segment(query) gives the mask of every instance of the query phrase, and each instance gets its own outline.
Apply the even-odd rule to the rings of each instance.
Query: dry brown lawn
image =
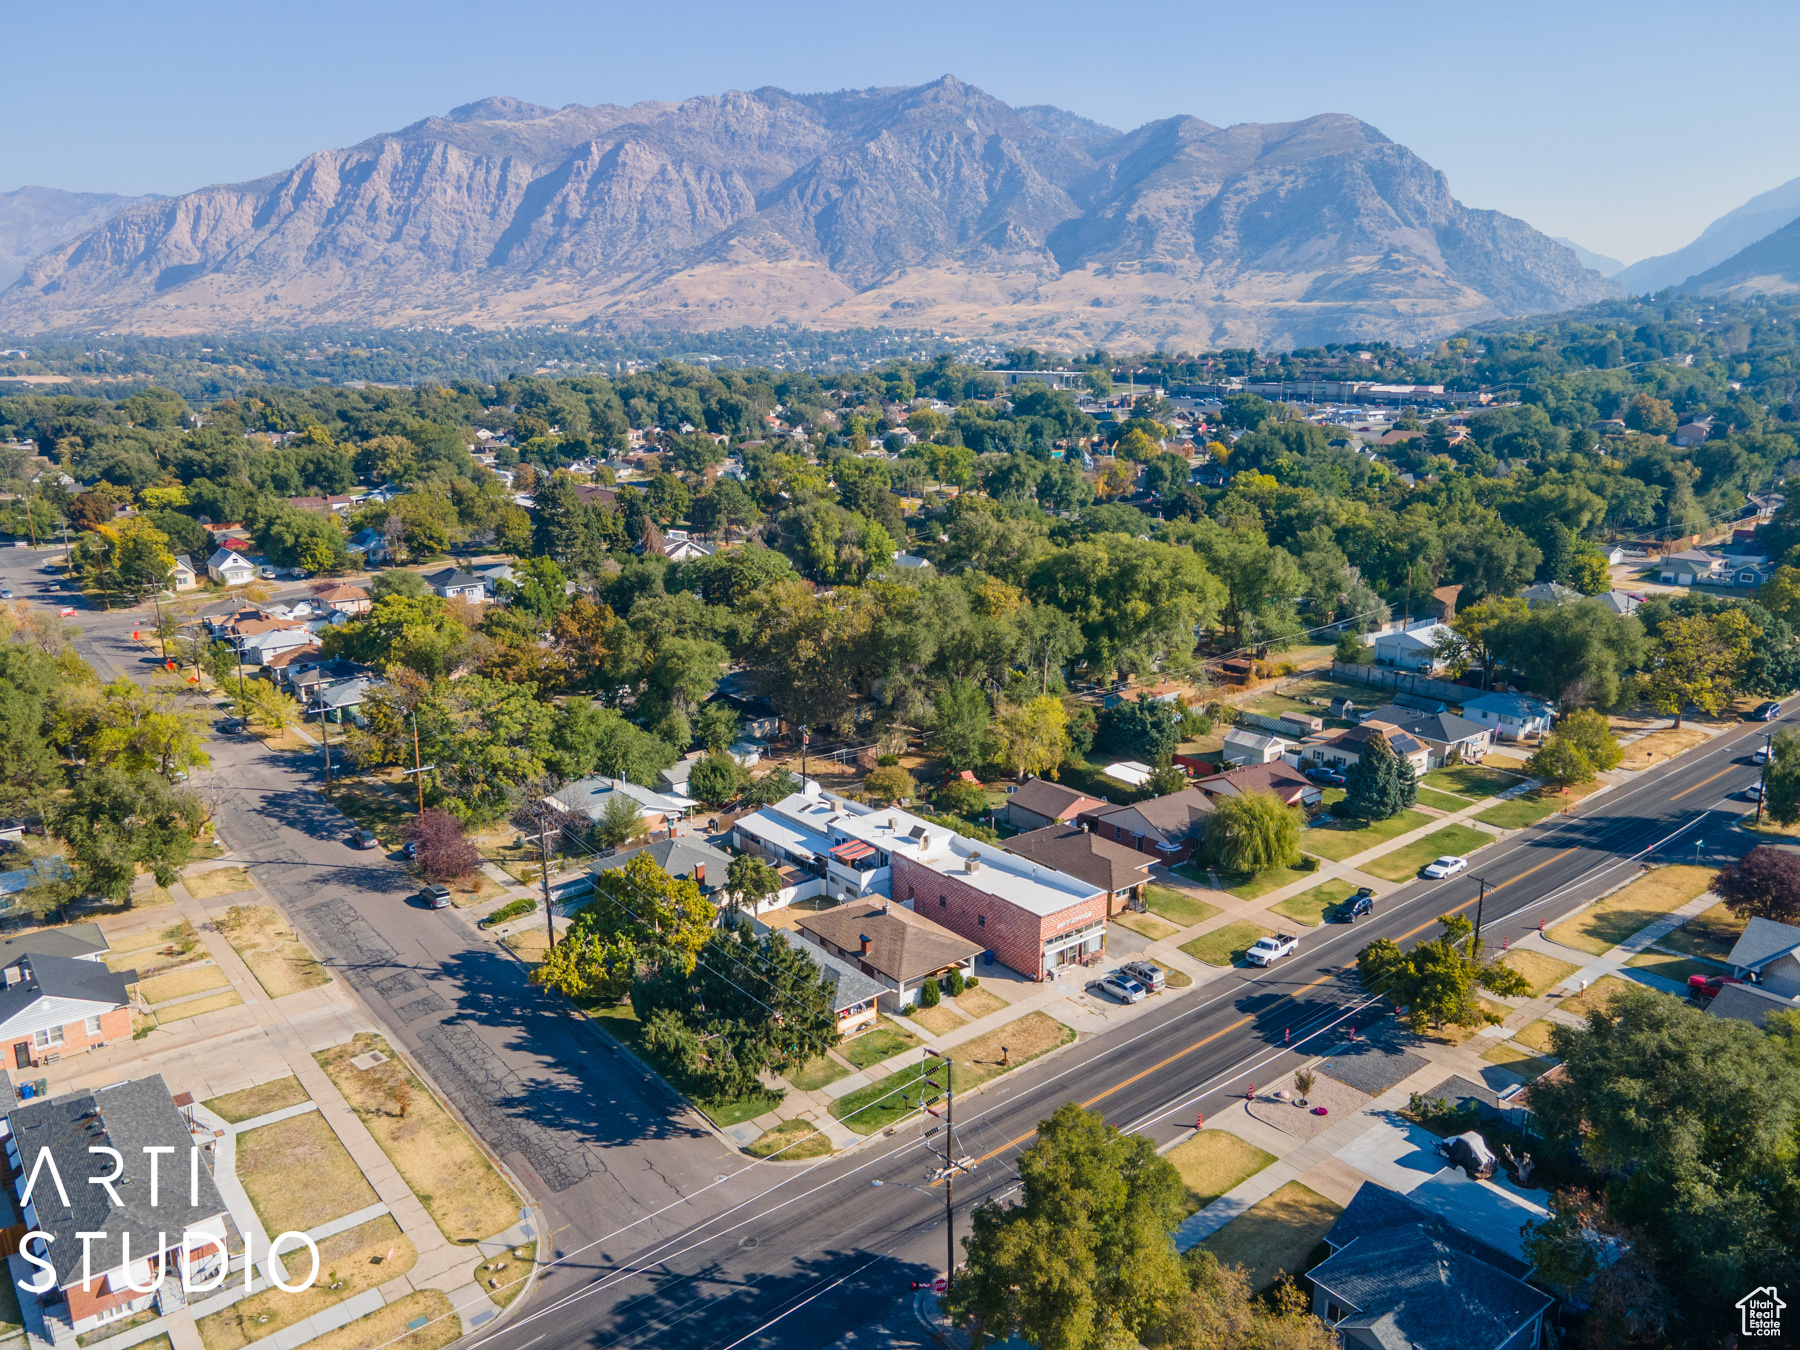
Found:
[[[270,1288],[244,1299],[196,1322],[206,1350],[237,1350],[409,1271],[416,1262],[416,1251],[391,1216],[384,1215],[319,1242],[320,1271],[312,1288],[296,1294]],[[307,1270],[310,1258],[304,1249],[283,1253],[291,1282]]]
[[[519,1198],[461,1126],[405,1067],[383,1037],[361,1032],[349,1043],[314,1055],[448,1239],[469,1244],[492,1236],[519,1221]],[[349,1060],[372,1049],[388,1054],[388,1062],[366,1071],[356,1069]],[[411,1093],[404,1118],[400,1115],[394,1092],[402,1085]]]
[[[1076,1038],[1073,1029],[1041,1012],[1032,1012],[995,1030],[957,1046],[947,1052],[958,1068],[957,1083],[960,1088],[970,1088],[1003,1072],[1000,1066],[1003,1045],[1008,1053],[1009,1069]]]
[[[271,999],[277,998],[330,982],[331,977],[271,906],[234,905],[215,924],[249,967]]]
[[[967,1024],[967,1019],[946,1003],[934,1007],[917,1009],[909,1016],[910,1020],[923,1027],[936,1036],[942,1036]]]
[[[489,1260],[477,1264],[473,1273],[474,1280],[500,1308],[505,1308],[525,1290],[537,1251],[537,1243],[532,1241]]]
[[[1639,770],[1664,762],[1711,740],[1707,732],[1697,727],[1685,724],[1680,729],[1668,728],[1653,732],[1639,740],[1624,746],[1620,768]]]
[[[1528,1081],[1533,1081],[1547,1072],[1559,1061],[1546,1056],[1534,1056],[1512,1044],[1500,1043],[1483,1052],[1482,1057],[1484,1061],[1498,1065],[1522,1077]]]
[[[1578,972],[1579,966],[1542,953],[1524,949],[1512,949],[1502,957],[1501,963],[1517,972],[1530,982],[1529,997],[1536,998]]]
[[[290,1075],[238,1091],[220,1096],[203,1103],[207,1108],[231,1123],[237,1124],[308,1101],[309,1095],[296,1077]]]
[[[526,963],[533,965],[541,964],[548,951],[548,940],[545,931],[537,926],[509,934],[504,940],[506,947]]]
[[[1222,1263],[1246,1266],[1252,1289],[1259,1291],[1276,1281],[1283,1273],[1296,1274],[1343,1209],[1295,1180],[1289,1182],[1204,1240],[1202,1244]]]
[[[760,1158],[778,1157],[785,1161],[802,1160],[824,1156],[832,1152],[832,1146],[828,1138],[810,1121],[797,1118],[782,1122],[764,1133],[744,1150],[752,1156]]]
[[[225,867],[182,877],[183,883],[194,898],[204,899],[251,889],[252,883],[244,869],[239,867]]]
[[[1189,1214],[1199,1211],[1276,1160],[1273,1155],[1224,1130],[1210,1129],[1196,1134],[1165,1155],[1178,1172],[1187,1190],[1185,1209]]]
[[[1734,913],[1721,901],[1689,919],[1680,926],[1658,940],[1656,945],[1691,956],[1723,961],[1747,926],[1747,921]]]
[[[1587,990],[1563,999],[1559,1005],[1561,1011],[1583,1017],[1591,1011],[1602,1009],[1612,994],[1634,987],[1634,983],[1612,975],[1606,975],[1590,984]]]
[[[955,1004],[972,1019],[978,1019],[1002,1010],[1010,1006],[1007,1002],[984,988],[978,987],[966,990],[954,1000]]]
[[[441,1350],[462,1337],[461,1323],[447,1295],[434,1288],[409,1294],[377,1311],[306,1343],[308,1350],[402,1350]],[[408,1325],[422,1316],[427,1323],[417,1331],[407,1332]]]
[[[478,868],[467,876],[450,884],[451,898],[454,905],[460,908],[482,903],[497,897],[506,890]]]
[[[1112,921],[1130,929],[1154,941],[1174,935],[1182,930],[1151,915],[1126,912],[1114,916]]]
[[[110,965],[114,956],[123,956],[177,943],[189,938],[197,939],[197,935],[185,919],[172,926],[159,926],[127,933],[106,932],[112,955],[107,959]],[[132,965],[132,961],[124,961],[122,965]]]
[[[138,985],[140,997],[150,1005],[229,986],[231,981],[222,968],[214,964],[193,964],[166,974],[143,980]]]
[[[1548,932],[1551,941],[1596,955],[1603,954],[1670,911],[1678,908],[1705,892],[1717,874],[1715,869],[1688,865],[1658,867]]]
[[[1540,1018],[1513,1033],[1511,1040],[1535,1050],[1546,1053],[1551,1051],[1550,1031],[1557,1024],[1548,1019]]]
[[[236,1136],[236,1173],[268,1233],[302,1232],[376,1202],[378,1196],[321,1114],[309,1112]]]
[[[162,1008],[154,1014],[158,1024],[162,1025],[241,1005],[243,1000],[240,994],[233,988],[217,994]]]

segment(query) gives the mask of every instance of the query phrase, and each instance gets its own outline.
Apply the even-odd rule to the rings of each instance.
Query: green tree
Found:
[[[1153,764],[1162,758],[1170,756],[1180,747],[1182,707],[1171,700],[1153,699],[1145,693],[1135,698],[1124,698],[1099,715],[1097,738],[1099,745],[1108,752],[1143,763]]]
[[[617,848],[640,836],[646,828],[637,802],[622,792],[615,791],[608,794],[594,828],[594,834],[604,848]]]
[[[1795,1236],[1800,1197],[1796,1195],[1794,1140],[1800,1121],[1800,1082],[1781,1039],[1734,1020],[1712,1017],[1672,996],[1629,985],[1589,1012],[1583,1027],[1552,1026],[1550,1051],[1565,1062],[1561,1072],[1532,1086],[1533,1120],[1552,1148],[1577,1152],[1607,1182],[1606,1195],[1613,1216],[1650,1236],[1663,1278],[1686,1321],[1696,1328],[1735,1325],[1733,1304],[1746,1290],[1793,1270],[1800,1259]]]
[[[1402,767],[1410,776],[1411,765],[1395,754],[1385,735],[1376,731],[1364,743],[1357,760],[1349,769],[1343,807],[1345,815],[1367,820],[1384,820],[1398,814],[1410,805],[1406,786],[1402,780]],[[1416,797],[1416,784],[1411,795]]]
[[[162,887],[173,885],[192,855],[197,833],[206,817],[199,799],[152,772],[108,766],[81,777],[71,795],[53,807],[47,821],[52,832],[68,846],[80,892],[130,905],[132,886],[140,868],[151,873]]]
[[[1067,713],[1059,699],[1053,696],[1040,696],[1015,704],[1003,704],[994,725],[997,758],[1000,764],[1020,776],[1047,776],[1053,778],[1071,750]]]
[[[991,716],[986,694],[973,679],[950,681],[939,694],[932,706],[930,746],[952,770],[971,769],[986,762],[992,751]]]
[[[1251,792],[1215,799],[1213,811],[1206,818],[1204,838],[1208,851],[1222,869],[1236,873],[1255,873],[1292,864],[1298,856],[1297,842],[1303,817],[1299,809],[1286,805],[1272,792]]]
[[[434,596],[416,596],[394,593],[374,598],[370,611],[361,619],[329,629],[321,638],[321,649],[326,658],[339,656],[385,669],[402,665],[432,679],[445,678],[460,664],[468,649],[469,631],[448,613],[444,601]],[[415,573],[389,573],[378,579],[377,585],[388,577]]]
[[[594,899],[580,910],[569,928],[572,937],[595,932],[609,941],[621,936],[629,940],[643,962],[655,966],[667,964],[685,973],[692,970],[696,957],[711,932],[716,913],[691,876],[676,878],[664,871],[646,851],[633,854],[623,866],[599,874],[594,881]]]
[[[589,932],[567,938],[545,954],[544,961],[530,972],[531,983],[557,990],[577,1002],[615,1006],[628,995],[636,976],[637,952],[631,941],[622,934],[608,939],[596,933]]]
[[[481,824],[503,815],[518,789],[542,777],[555,717],[554,710],[537,698],[533,686],[512,684],[472,674],[432,686],[416,707],[422,759],[433,766],[426,771],[427,792],[466,824]]]
[[[302,711],[297,701],[289,694],[266,681],[259,679],[247,683],[239,712],[250,723],[279,736],[290,726],[299,724],[302,719]]]
[[[1678,728],[1687,706],[1695,704],[1709,714],[1716,714],[1731,698],[1740,668],[1750,656],[1756,631],[1740,610],[1732,609],[1714,615],[1672,619],[1661,626],[1650,663],[1647,683],[1652,705],[1659,714],[1673,717]]]
[[[747,853],[734,856],[727,868],[727,891],[734,907],[747,909],[754,914],[764,903],[776,896],[781,889],[781,878],[775,867],[763,858]]]
[[[702,803],[715,808],[723,807],[737,797],[746,775],[740,766],[728,754],[716,751],[708,754],[692,767],[688,785],[688,793]]]
[[[1466,1027],[1480,1026],[1491,1017],[1473,998],[1478,986],[1509,997],[1529,992],[1529,982],[1511,967],[1483,960],[1483,945],[1475,942],[1472,922],[1462,914],[1439,915],[1440,935],[1404,952],[1390,939],[1378,939],[1357,953],[1358,970],[1364,988],[1372,994],[1384,995],[1405,1012],[1417,1033],[1447,1022]]]
[[[1620,615],[1595,598],[1536,609],[1496,630],[1491,638],[1506,663],[1524,676],[1530,687],[1546,698],[1560,699],[1567,705],[1611,706],[1618,699],[1620,672],[1641,664],[1645,647],[1643,626],[1635,616]]]
[[[693,733],[699,744],[710,752],[719,753],[726,751],[739,739],[740,719],[736,710],[722,699],[710,699],[700,705],[692,717]]]
[[[1145,786],[1154,797],[1161,797],[1185,790],[1189,784],[1188,776],[1184,770],[1173,764],[1171,755],[1159,757]]]
[[[622,713],[591,701],[571,700],[556,719],[550,742],[559,774],[570,781],[597,774],[646,786],[653,786],[661,772],[680,759],[680,752],[669,743],[629,722]]]
[[[1528,769],[1533,775],[1564,786],[1591,781],[1601,772],[1617,767],[1623,757],[1623,752],[1604,715],[1593,709],[1580,709],[1562,717],[1550,739],[1535,752],[1528,762]]]
[[[1800,733],[1791,728],[1783,728],[1776,732],[1770,743],[1770,758],[1764,773],[1764,809],[1776,823],[1786,826],[1800,821]]]
[[[864,781],[864,790],[871,798],[892,802],[912,798],[917,794],[917,783],[909,772],[897,765],[879,767],[869,772]]]
[[[122,678],[106,686],[87,745],[87,757],[96,764],[113,764],[129,772],[148,770],[169,778],[212,763],[205,746],[205,716],[197,709],[181,705],[175,690],[164,683],[146,687]]]
[[[1190,1289],[1169,1234],[1180,1218],[1184,1188],[1176,1170],[1144,1136],[1123,1133],[1097,1115],[1069,1102],[1039,1125],[1036,1142],[1019,1157],[1021,1185],[1018,1201],[1005,1207],[989,1201],[974,1209],[965,1243],[966,1265],[944,1303],[953,1320],[972,1329],[974,1346],[1018,1334],[1029,1343],[1061,1350],[1102,1350],[1141,1343]]]

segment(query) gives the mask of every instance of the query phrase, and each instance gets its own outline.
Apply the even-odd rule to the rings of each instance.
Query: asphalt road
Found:
[[[318,796],[316,757],[269,754],[245,737],[215,743],[215,769],[195,784],[218,799],[220,831],[401,1046],[416,1055],[466,1117],[534,1193],[550,1226],[551,1265],[533,1296],[494,1331],[472,1338],[490,1350],[578,1347],[795,1348],[911,1342],[911,1282],[940,1276],[945,1262],[942,1192],[925,1179],[935,1162],[916,1122],[851,1155],[808,1163],[754,1162],[725,1147],[675,1099],[525,985],[520,969],[452,912],[428,912],[408,902],[412,884],[397,862],[346,848],[347,823]],[[1476,855],[1470,872],[1442,882],[1416,882],[1385,893],[1372,920],[1307,931],[1296,954],[1270,971],[1239,969],[1191,994],[1162,996],[1156,1011],[1005,1076],[958,1109],[958,1151],[977,1160],[957,1186],[957,1231],[967,1232],[967,1206],[1015,1186],[1014,1160],[1042,1119],[1072,1099],[1162,1143],[1184,1132],[1195,1115],[1342,1043],[1347,1023],[1367,1030],[1378,1013],[1354,984],[1354,952],[1379,935],[1406,941],[1431,935],[1441,913],[1473,910],[1484,877],[1483,936],[1496,946],[1623,880],[1645,860],[1720,861],[1751,846],[1734,821],[1747,805],[1736,796],[1758,776],[1748,756],[1768,727],[1750,724]],[[108,677],[150,668],[129,635],[133,615],[78,613],[81,651]],[[23,598],[36,553],[0,554],[0,578]]]

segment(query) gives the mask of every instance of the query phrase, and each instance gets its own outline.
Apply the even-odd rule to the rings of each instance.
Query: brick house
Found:
[[[3,968],[4,987],[0,989],[0,1044],[10,1045],[15,1069],[28,1069],[132,1036],[131,1015],[127,985],[135,980],[136,971],[114,972],[96,960],[25,951]]]
[[[183,1305],[179,1284],[183,1274],[196,1289],[215,1287],[226,1275],[225,1248],[233,1235],[229,1214],[212,1175],[210,1157],[199,1148],[160,1074],[106,1087],[26,1101],[6,1112],[6,1158],[18,1194],[25,1227],[49,1238],[31,1237],[24,1248],[39,1265],[14,1267],[49,1285],[40,1292],[20,1287],[20,1302],[35,1301],[26,1322],[42,1319],[48,1339],[57,1346],[155,1307],[166,1312]],[[114,1150],[121,1161],[119,1187],[131,1186],[121,1198],[110,1188],[83,1183],[90,1177],[108,1175],[109,1159],[88,1152],[97,1141]],[[136,1188],[157,1160],[147,1149],[161,1152],[161,1183],[154,1211]],[[31,1184],[42,1155],[54,1162],[70,1203],[62,1206],[47,1165]],[[200,1159],[190,1173],[190,1151]]]
[[[1142,893],[1149,880],[1149,869],[1155,860],[1152,856],[1099,836],[1078,824],[1051,826],[1012,837],[1005,842],[1010,851],[1090,883],[1107,892],[1107,916],[1121,912]]]
[[[1205,820],[1214,809],[1209,794],[1192,786],[1175,793],[1129,805],[1105,805],[1083,811],[1076,819],[1101,837],[1151,855],[1158,861],[1172,865],[1191,859],[1199,847]]]
[[[1322,791],[1297,770],[1283,762],[1247,765],[1201,780],[1193,789],[1206,793],[1211,797],[1238,796],[1253,792],[1270,792],[1287,805],[1311,808],[1322,799]]]

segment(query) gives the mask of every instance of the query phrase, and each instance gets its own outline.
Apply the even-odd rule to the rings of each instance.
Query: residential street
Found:
[[[571,1346],[811,1347],[837,1344],[868,1325],[908,1326],[910,1283],[943,1273],[942,1199],[912,1191],[932,1163],[915,1122],[846,1155],[810,1164],[755,1163],[724,1145],[697,1117],[524,982],[522,968],[454,911],[431,912],[410,901],[411,881],[397,863],[349,849],[343,820],[319,797],[317,756],[269,753],[249,737],[216,737],[214,769],[193,784],[218,798],[221,839],[287,909],[317,953],[357,990],[389,1035],[417,1059],[543,1207],[557,1261],[531,1298],[481,1344],[501,1350]],[[1130,1022],[1005,1076],[957,1107],[958,1144],[977,1166],[956,1188],[959,1233],[971,1203],[1012,1186],[1012,1161],[1040,1119],[1071,1098],[1166,1143],[1252,1084],[1271,1081],[1342,1040],[1345,1015],[1364,1004],[1354,982],[1354,952],[1376,937],[1420,936],[1447,910],[1472,912],[1485,877],[1484,936],[1497,947],[1627,878],[1642,860],[1718,861],[1750,844],[1731,824],[1745,804],[1732,798],[1758,776],[1748,757],[1769,727],[1745,723],[1685,756],[1595,795],[1568,817],[1557,816],[1476,853],[1470,871],[1446,882],[1415,882],[1386,893],[1374,920],[1307,931],[1296,956],[1266,972],[1234,969]],[[126,615],[81,611],[79,649],[106,676],[147,670]],[[0,554],[0,576],[28,599],[40,552]]]

